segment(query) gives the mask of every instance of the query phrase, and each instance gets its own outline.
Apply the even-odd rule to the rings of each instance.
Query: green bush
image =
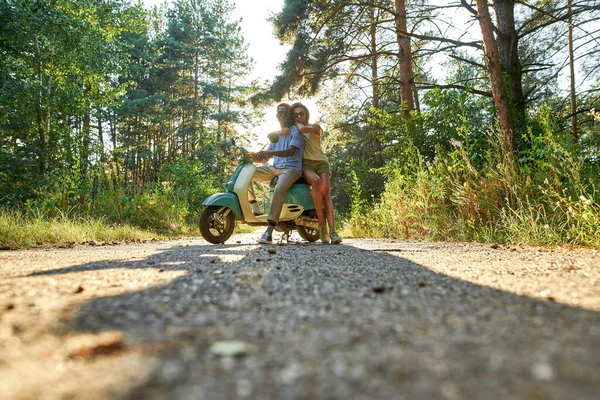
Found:
[[[36,194],[21,205],[10,207],[17,214],[21,213],[27,219],[40,221],[44,220],[48,221],[57,219],[77,221],[83,218],[90,218],[101,221],[105,224],[117,226],[126,224],[143,229],[169,234],[196,231],[203,200],[218,190],[214,178],[203,169],[200,163],[187,160],[180,160],[176,162],[165,164],[159,173],[159,182],[140,186],[126,185],[109,178],[109,173],[105,174],[98,170],[91,170],[87,179],[82,179],[79,169],[75,167],[70,170],[57,173],[48,185],[41,187]]]
[[[168,163],[163,166],[160,172],[159,177],[163,191],[169,194],[171,200],[174,204],[182,206],[186,205],[188,209],[186,220],[190,223],[195,223],[199,219],[199,215],[203,208],[202,203],[206,197],[218,191],[220,186],[216,183],[215,178],[204,170],[199,162],[194,162],[183,159],[173,163]]]
[[[407,145],[402,163],[389,163],[387,170],[388,182],[380,201],[371,209],[363,213],[353,213],[347,224],[347,234],[358,236],[394,237],[408,239],[497,242],[533,245],[555,245],[568,244],[584,246],[600,246],[600,203],[596,188],[599,184],[599,175],[584,162],[584,154],[573,144],[569,135],[556,135],[558,125],[547,109],[542,109],[537,118],[537,129],[530,129],[529,149],[520,153],[519,161],[501,151],[498,137],[490,136],[487,147],[482,154],[480,146],[476,152],[463,142],[453,141],[454,150],[448,153],[441,152],[430,162],[425,162],[414,146]]]

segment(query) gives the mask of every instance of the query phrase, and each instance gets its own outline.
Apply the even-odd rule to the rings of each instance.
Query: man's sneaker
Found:
[[[327,235],[327,226],[325,225],[321,226],[319,226],[318,231],[319,229],[319,234],[321,242],[324,243],[329,243],[329,238]]]
[[[272,242],[272,237],[268,232],[264,232],[262,236],[259,238],[258,243],[261,244],[271,244]]]
[[[334,244],[338,244],[342,243],[342,239],[341,238],[335,231],[331,231],[330,233],[331,243]]]

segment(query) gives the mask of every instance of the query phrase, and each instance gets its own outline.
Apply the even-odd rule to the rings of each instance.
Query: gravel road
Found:
[[[588,249],[546,249],[450,243],[428,243],[350,239],[337,246],[295,242],[262,246],[253,244],[258,235],[234,235],[226,245],[211,245],[200,239],[111,246],[89,246],[0,252],[0,398],[8,399],[428,399],[599,399],[600,387],[600,252]]]

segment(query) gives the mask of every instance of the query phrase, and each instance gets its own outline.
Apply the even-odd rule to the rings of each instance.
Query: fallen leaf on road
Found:
[[[68,354],[69,358],[76,358],[78,357],[88,359],[100,355],[109,355],[124,350],[126,346],[123,333],[118,331],[108,331],[95,335],[82,335],[70,338],[67,344]]]
[[[229,341],[218,341],[213,343],[210,348],[211,353],[220,356],[230,356],[228,357],[245,356],[251,354],[255,352],[255,347],[243,341],[231,340]]]

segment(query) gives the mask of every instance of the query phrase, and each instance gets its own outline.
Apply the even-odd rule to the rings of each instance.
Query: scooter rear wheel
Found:
[[[320,238],[318,229],[307,228],[303,226],[298,226],[297,229],[298,233],[301,237],[303,239],[310,242],[314,242],[318,240]]]
[[[221,244],[231,237],[235,226],[235,222],[234,213],[228,207],[214,206],[208,206],[202,213],[200,219],[200,230],[204,239],[213,244]]]

